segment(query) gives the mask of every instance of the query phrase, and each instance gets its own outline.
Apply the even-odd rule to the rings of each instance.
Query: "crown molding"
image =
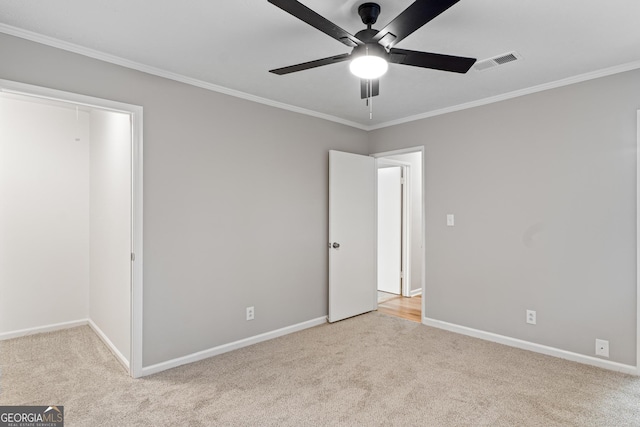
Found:
[[[345,119],[276,101],[214,84],[133,61],[117,56],[95,50],[30,31],[0,23],[0,32],[13,36],[46,45],[124,67],[157,76],[231,96],[277,108],[338,123],[363,130],[367,130],[367,126]]]
[[[633,70],[640,68],[640,60],[628,63],[603,69],[574,76],[567,78],[510,92],[503,94],[474,101],[403,118],[378,124],[379,125],[369,126],[365,130],[370,131],[415,121],[490,104],[506,100],[531,94],[574,84]]]
[[[99,60],[201,88],[269,106],[345,125],[366,131],[371,131],[424,119],[477,107],[556,88],[633,70],[640,68],[640,61],[636,61],[586,73],[555,81],[482,99],[427,112],[374,125],[365,125],[338,117],[264,98],[161,69],[95,50],[30,31],[0,23],[0,33],[3,33]]]

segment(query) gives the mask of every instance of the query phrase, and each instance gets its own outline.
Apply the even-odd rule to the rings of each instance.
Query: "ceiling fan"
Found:
[[[358,13],[367,28],[357,32],[354,36],[296,0],[268,0],[269,2],[342,43],[353,48],[352,52],[276,69],[270,70],[273,74],[282,75],[345,61],[351,60],[350,69],[352,73],[361,79],[361,99],[379,95],[379,77],[387,71],[388,63],[407,65],[460,73],[466,73],[477,60],[471,58],[400,49],[393,47],[399,42],[458,2],[460,0],[417,0],[381,30],[373,29],[381,10],[377,3],[364,3],[358,7]]]

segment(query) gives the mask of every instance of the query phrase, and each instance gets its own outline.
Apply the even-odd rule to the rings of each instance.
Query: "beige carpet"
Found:
[[[324,325],[138,380],[130,379],[90,329],[83,327],[0,342],[0,405],[65,405],[66,426],[341,426],[364,425],[435,426],[640,426],[640,380],[633,377],[466,337],[374,312],[331,325]]]

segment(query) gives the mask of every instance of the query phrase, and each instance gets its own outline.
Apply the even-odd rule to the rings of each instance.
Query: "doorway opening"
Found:
[[[376,158],[377,178],[377,254],[378,310],[382,312],[421,323],[424,310],[422,297],[425,277],[424,234],[423,160],[423,146],[400,150],[372,154]]]
[[[142,363],[142,107],[44,88],[0,79],[0,124],[1,142],[0,192],[6,203],[0,211],[0,262],[10,268],[3,269],[1,279],[0,340],[82,325],[89,325],[133,378],[141,375]],[[31,310],[21,310],[17,300],[29,304]]]

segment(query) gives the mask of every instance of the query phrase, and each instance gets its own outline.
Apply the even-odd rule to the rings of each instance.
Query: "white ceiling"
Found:
[[[299,109],[305,109],[363,128],[373,128],[530,88],[613,67],[640,68],[640,1],[636,0],[463,0],[399,43],[398,48],[426,51],[484,59],[517,50],[522,60],[483,71],[472,69],[465,75],[393,64],[380,82],[380,95],[373,100],[373,120],[359,93],[359,80],[350,74],[346,62],[282,76],[273,75],[267,70],[348,52],[349,48],[288,14],[264,0],[213,1],[207,0],[10,0],[0,2],[0,31],[12,34],[21,29],[199,81],[205,85],[215,85]],[[353,34],[364,28],[356,9],[365,0],[302,0],[304,4]],[[411,4],[413,0],[378,0],[383,12],[374,28],[381,28]]]

